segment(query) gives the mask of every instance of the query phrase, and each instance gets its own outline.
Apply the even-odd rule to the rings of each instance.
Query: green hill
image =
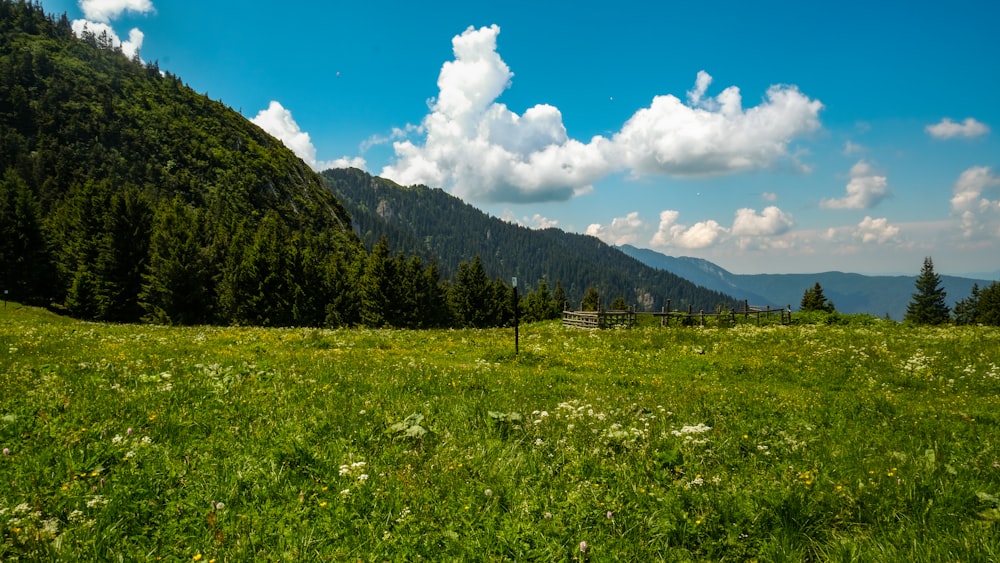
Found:
[[[565,291],[570,307],[578,307],[587,289],[593,286],[601,294],[603,306],[608,307],[619,297],[643,310],[659,310],[669,299],[673,308],[691,307],[712,311],[717,305],[731,306],[736,302],[728,295],[700,287],[671,273],[649,267],[591,236],[567,233],[557,229],[534,230],[489,216],[442,190],[420,186],[404,187],[355,169],[337,169],[321,173],[334,193],[353,217],[355,230],[370,249],[384,235],[389,241],[393,251],[436,261],[445,277],[453,276],[459,263],[479,255],[487,275],[508,280],[517,276],[529,289],[544,278],[551,289],[558,282]]]
[[[75,37],[66,18],[46,15],[39,4],[0,0],[0,283],[13,300],[56,307],[82,318],[122,321],[151,320],[159,322],[269,324],[318,324],[338,310],[336,280],[362,250],[350,227],[349,215],[324,186],[322,179],[279,142],[222,103],[195,92],[155,64],[127,58],[104,36]]]

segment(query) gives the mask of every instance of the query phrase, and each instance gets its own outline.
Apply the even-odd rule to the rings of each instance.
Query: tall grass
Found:
[[[512,330],[388,331],[129,326],[76,322],[9,305],[0,321],[0,560],[442,560],[985,561],[1000,558],[1000,330],[977,327],[915,328],[893,324],[641,328],[599,332],[565,329],[555,322],[521,326],[521,354],[514,356]]]

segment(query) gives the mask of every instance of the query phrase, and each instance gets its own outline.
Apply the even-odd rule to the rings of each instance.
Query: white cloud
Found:
[[[656,96],[649,107],[638,110],[613,138],[616,159],[638,174],[695,175],[711,175],[743,172],[766,168],[789,156],[788,146],[794,138],[820,128],[818,116],[822,104],[803,95],[795,87],[773,86],[767,91],[766,100],[757,106],[744,110],[739,89],[731,86],[714,98],[702,99],[705,90],[712,78],[703,72],[698,75],[697,87],[687,95],[692,105],[686,105],[672,95]]]
[[[796,224],[791,216],[775,206],[767,206],[759,216],[754,209],[747,208],[739,209],[736,213],[731,231],[732,235],[746,237],[762,237],[779,235],[787,232]]]
[[[119,17],[126,12],[130,12],[142,14],[152,12],[155,8],[150,0],[79,0],[78,4],[82,11],[86,19],[99,22],[107,23]]]
[[[853,142],[849,140],[847,140],[844,145],[843,150],[843,154],[847,156],[852,156],[852,155],[864,152],[866,150],[864,146]]]
[[[700,249],[715,245],[728,234],[728,230],[717,222],[713,220],[699,222],[689,227],[678,223],[679,212],[674,210],[665,210],[660,213],[660,221],[657,231],[650,240],[650,244],[654,247],[664,249],[672,247],[687,249]]]
[[[989,167],[973,167],[964,171],[956,182],[953,189],[953,196],[951,200],[952,214],[959,217],[963,237],[967,239],[976,239],[1000,236],[1000,200],[986,198],[983,193],[1000,188],[1000,176],[994,175]]]
[[[400,140],[393,144],[397,160],[380,173],[404,185],[421,183],[444,188],[467,199],[515,202],[564,200],[591,191],[593,183],[612,173],[628,169],[637,174],[707,175],[733,173],[769,167],[790,156],[788,146],[794,138],[818,128],[821,103],[805,97],[795,87],[775,86],[768,90],[765,102],[744,111],[739,90],[732,86],[713,98],[705,96],[712,77],[701,71],[685,105],[674,96],[656,96],[650,107],[637,111],[611,139],[596,135],[586,143],[568,137],[559,108],[544,104],[534,106],[519,115],[495,100],[510,86],[513,74],[497,52],[498,25],[476,29],[470,28],[452,39],[455,60],[444,63],[438,79],[439,94],[419,127],[423,141]]]
[[[509,209],[505,209],[502,215],[501,219],[509,223],[533,229],[545,229],[558,227],[560,221],[545,217],[537,213],[530,217],[525,216],[519,219],[516,216],[513,211]]]
[[[318,161],[316,155],[316,149],[311,140],[309,133],[302,130],[293,118],[292,113],[276,101],[271,101],[268,108],[259,112],[251,121],[273,136],[280,140],[300,158],[314,170],[320,171],[332,168],[341,168],[352,167],[365,169],[366,163],[362,157],[344,157],[329,161]]]
[[[855,164],[850,170],[850,179],[846,187],[847,194],[842,198],[836,199],[823,199],[820,203],[820,207],[826,209],[867,209],[875,206],[889,195],[886,177],[875,173],[871,166],[863,160]]]
[[[853,232],[853,236],[865,244],[884,244],[890,242],[897,242],[900,229],[889,224],[887,218],[882,218],[874,219],[867,215],[857,226]]]
[[[536,213],[531,218],[525,217],[523,220],[523,224],[532,228],[541,229],[545,229],[558,227],[560,221],[548,218]]]
[[[949,139],[957,137],[972,138],[984,135],[990,131],[989,127],[973,118],[968,117],[961,123],[954,122],[949,118],[945,118],[937,124],[929,125],[925,127],[925,131],[934,138],[941,139]]]
[[[608,244],[617,245],[631,244],[637,241],[641,236],[645,229],[645,224],[639,217],[638,212],[632,212],[623,217],[614,218],[610,225],[590,224],[586,230],[586,234],[599,238]]]
[[[144,33],[136,27],[129,31],[129,39],[126,41],[122,41],[113,29],[108,24],[80,19],[72,21],[71,26],[75,34],[79,37],[83,37],[84,33],[93,33],[97,38],[106,33],[107,39],[115,46],[120,45],[123,54],[129,58],[134,57],[141,49],[144,39]]]
[[[762,200],[769,202],[775,202],[778,198],[778,194],[771,192],[762,192]]]

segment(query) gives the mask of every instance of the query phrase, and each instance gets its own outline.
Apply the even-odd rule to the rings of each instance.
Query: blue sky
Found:
[[[839,270],[873,274],[916,274],[928,255],[940,274],[1000,272],[1000,74],[998,70],[1000,5],[985,1],[922,2],[737,2],[559,3],[529,2],[366,3],[151,0],[48,0],[43,7],[97,31],[105,26],[146,61],[154,60],[198,91],[227,104],[284,141],[314,168],[354,165],[405,184],[422,183],[447,190],[492,215],[533,227],[552,226],[680,256],[701,256],[735,273],[785,273]]]

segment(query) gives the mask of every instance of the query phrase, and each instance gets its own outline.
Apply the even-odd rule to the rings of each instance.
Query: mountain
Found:
[[[819,282],[826,296],[841,313],[864,313],[901,320],[915,290],[916,276],[869,276],[851,273],[829,272],[810,274],[733,274],[708,261],[695,258],[673,258],[651,250],[625,245],[618,248],[624,253],[652,267],[673,272],[707,288],[726,292],[739,299],[747,299],[752,305],[790,306],[796,311],[805,291]],[[990,281],[941,275],[941,286],[946,291],[949,306],[970,295],[973,286],[977,284],[982,288],[989,285]]]
[[[442,190],[419,186],[404,187],[355,169],[335,169],[322,173],[330,189],[352,216],[357,233],[370,249],[383,236],[387,237],[393,252],[417,255],[437,262],[444,277],[453,277],[460,262],[468,262],[478,255],[488,276],[505,279],[516,277],[523,281],[521,287],[532,288],[545,278],[550,290],[560,282],[572,307],[578,307],[587,289],[594,286],[598,291],[606,308],[619,297],[643,310],[659,310],[669,298],[674,309],[690,305],[696,309],[712,310],[718,305],[732,306],[735,302],[725,291],[704,289],[670,272],[649,267],[591,236],[567,233],[557,229],[534,230],[492,217]]]
[[[0,283],[13,300],[50,306],[82,318],[128,322],[144,318],[158,322],[265,324],[316,324],[336,310],[333,288],[340,273],[363,249],[350,227],[350,217],[325,186],[321,178],[277,140],[222,103],[194,91],[155,64],[128,57],[104,33],[76,38],[66,17],[47,16],[37,2],[0,0]]]

